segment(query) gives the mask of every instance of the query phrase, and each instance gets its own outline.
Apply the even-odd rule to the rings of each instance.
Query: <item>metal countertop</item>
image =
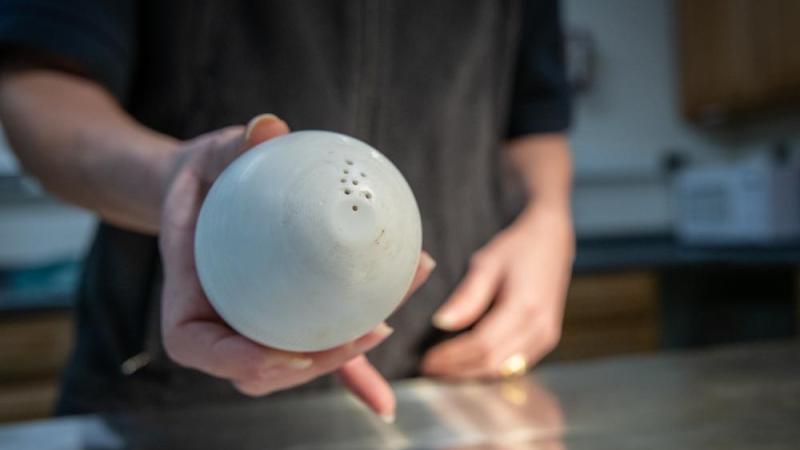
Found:
[[[687,352],[548,365],[521,379],[493,383],[450,384],[419,379],[395,383],[398,400],[397,423],[385,425],[343,391],[302,398],[288,398],[255,404],[143,414],[74,417],[0,426],[0,448],[19,450],[122,448],[165,449],[445,449],[456,450],[499,449],[795,449],[800,448],[800,340]]]

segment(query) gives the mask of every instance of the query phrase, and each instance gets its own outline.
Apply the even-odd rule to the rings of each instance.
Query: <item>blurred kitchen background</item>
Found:
[[[576,167],[574,210],[579,242],[575,276],[569,297],[562,342],[548,361],[597,357],[794,336],[798,325],[798,269],[800,246],[800,2],[790,0],[564,0],[563,4],[571,77],[574,88],[575,124],[571,131]],[[57,391],[57,379],[70,345],[72,295],[95,223],[93,216],[47,197],[22,173],[4,142],[0,148],[0,421],[47,416]]]

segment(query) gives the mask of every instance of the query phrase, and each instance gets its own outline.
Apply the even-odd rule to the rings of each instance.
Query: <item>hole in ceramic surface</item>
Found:
[[[353,180],[352,183],[353,185],[357,185],[359,184],[358,181],[359,180]]]
[[[360,173],[361,177],[366,177],[367,175],[363,172]]]
[[[343,172],[345,174],[349,174],[349,170],[348,169],[344,169]]]
[[[347,180],[345,178],[341,178],[343,179],[340,179],[341,184],[342,183],[346,183]]]
[[[352,165],[353,165],[353,161],[349,159],[345,161],[347,163],[345,164]]]
[[[365,195],[365,196],[367,199],[371,199],[372,198],[372,194],[370,192],[366,192]]]
[[[346,195],[350,195],[351,191],[350,189],[345,189],[344,192]]]
[[[357,205],[353,205],[352,208],[352,210],[355,211],[353,212],[358,211],[358,207]]]

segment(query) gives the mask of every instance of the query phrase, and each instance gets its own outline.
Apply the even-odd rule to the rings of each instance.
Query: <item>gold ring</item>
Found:
[[[513,377],[517,377],[525,374],[528,369],[528,365],[526,357],[522,353],[517,353],[505,360],[500,367],[500,375],[505,378]]]

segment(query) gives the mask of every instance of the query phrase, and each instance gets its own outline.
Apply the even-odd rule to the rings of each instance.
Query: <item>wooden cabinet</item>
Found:
[[[9,313],[0,318],[0,422],[47,417],[51,412],[57,397],[60,374],[72,344],[72,322],[70,313],[64,312]]]
[[[567,300],[561,342],[549,359],[558,360],[606,356],[618,354],[653,351],[657,350],[660,340],[659,293],[656,273],[647,271],[631,271],[626,272],[576,276],[572,282]]]
[[[678,0],[676,13],[679,44],[680,76],[683,113],[690,119],[701,124],[710,124],[784,110],[800,110],[800,8],[800,0]]]

